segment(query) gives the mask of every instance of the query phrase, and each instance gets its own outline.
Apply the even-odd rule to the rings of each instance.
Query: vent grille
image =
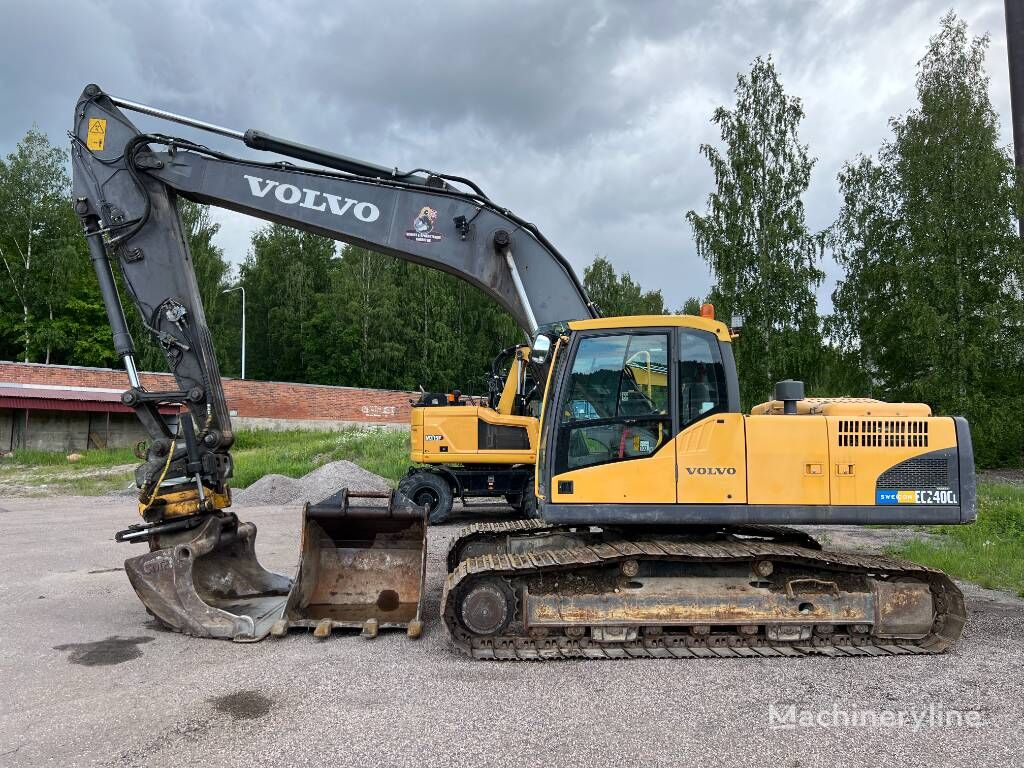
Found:
[[[839,421],[838,440],[838,447],[910,447],[915,448],[928,446],[928,421],[923,420],[891,419],[849,419]]]
[[[927,455],[913,458],[896,465],[880,475],[875,486],[880,489],[917,489],[946,488],[950,487],[949,459],[943,455]]]

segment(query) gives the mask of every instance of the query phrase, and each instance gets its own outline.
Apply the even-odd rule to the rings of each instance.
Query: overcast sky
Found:
[[[773,54],[787,92],[804,100],[806,116],[800,135],[818,161],[805,202],[811,228],[824,228],[834,219],[838,204],[836,174],[842,163],[860,152],[873,152],[889,134],[887,120],[913,106],[915,67],[942,14],[952,6],[969,24],[971,33],[992,35],[988,61],[993,101],[1001,117],[1004,144],[1011,142],[1003,6],[998,0],[794,2],[499,2],[436,0],[423,4],[360,1],[136,2],[1,0],[0,49],[5,53],[0,75],[0,152],[5,156],[33,122],[63,145],[76,99],[85,83],[95,82],[110,93],[239,129],[251,127],[392,167],[425,167],[471,177],[496,201],[537,224],[581,272],[596,253],[604,255],[648,288],[662,288],[672,309],[707,290],[711,277],[695,250],[684,211],[703,208],[713,180],[698,145],[719,139],[709,119],[715,106],[732,103],[736,76],[759,54]],[[219,243],[233,262],[243,259],[257,220],[221,211]],[[837,269],[827,260],[828,281],[818,295],[826,309]],[[188,129],[165,125],[160,130],[193,137]],[[204,138],[204,142],[242,153],[243,149]],[[155,129],[158,123],[141,118],[139,127]]]

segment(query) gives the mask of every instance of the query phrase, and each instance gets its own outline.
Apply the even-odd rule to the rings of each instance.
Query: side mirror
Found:
[[[531,347],[530,358],[531,362],[538,365],[542,365],[545,361],[551,348],[551,339],[545,335],[538,335],[534,340]]]

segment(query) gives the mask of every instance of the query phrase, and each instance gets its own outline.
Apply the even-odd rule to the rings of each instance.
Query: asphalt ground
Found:
[[[426,634],[415,642],[396,632],[370,640],[338,633],[323,643],[304,633],[254,644],[195,639],[161,630],[148,618],[121,569],[125,557],[141,552],[141,546],[115,544],[111,533],[136,520],[130,499],[53,497],[44,499],[0,499],[0,692],[0,766],[77,765],[243,766],[293,765],[428,766],[809,766],[1024,765],[1024,601],[965,585],[971,617],[955,651],[940,657],[494,662],[469,661],[452,650],[437,614],[447,543],[459,525],[431,529]],[[298,509],[252,508],[239,513],[259,526],[257,550],[266,566],[290,574],[297,557]]]

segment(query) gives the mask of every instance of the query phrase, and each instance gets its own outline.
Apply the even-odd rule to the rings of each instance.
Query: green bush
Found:
[[[979,487],[978,521],[971,526],[941,526],[936,530],[942,535],[939,540],[913,541],[894,549],[894,553],[911,560],[940,569],[955,577],[976,583],[984,587],[1011,590],[1024,596],[1024,488],[1000,483],[982,483]]]

